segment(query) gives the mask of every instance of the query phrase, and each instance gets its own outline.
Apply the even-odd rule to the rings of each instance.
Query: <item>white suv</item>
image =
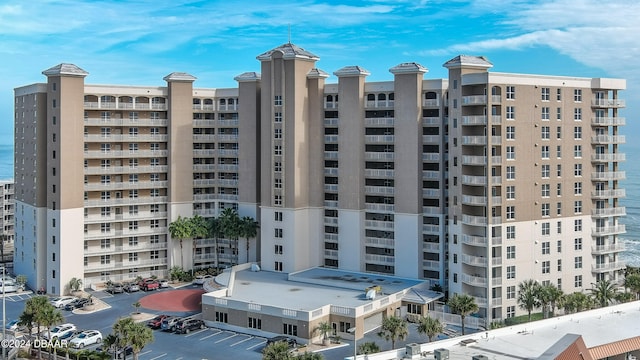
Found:
[[[48,340],[50,335],[50,339],[54,340],[63,336],[64,335],[77,330],[75,325],[70,323],[58,325],[43,333],[43,337]]]

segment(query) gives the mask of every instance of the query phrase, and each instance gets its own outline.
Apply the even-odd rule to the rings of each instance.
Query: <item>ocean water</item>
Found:
[[[623,186],[626,190],[626,198],[622,198],[622,205],[626,207],[627,216],[622,221],[626,226],[626,233],[620,237],[625,244],[626,250],[622,256],[622,260],[631,265],[636,266],[640,266],[640,162],[633,161],[640,158],[640,147],[627,147],[622,149],[626,154],[627,161],[622,163],[622,168],[626,173],[626,180],[623,181]],[[0,180],[13,178],[13,144],[0,144]]]

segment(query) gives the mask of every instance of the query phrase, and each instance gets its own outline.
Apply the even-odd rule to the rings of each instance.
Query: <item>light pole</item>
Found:
[[[6,302],[5,291],[5,266],[2,266],[2,313],[3,311],[2,320],[2,341],[5,342],[6,336],[6,305],[5,300]],[[5,346],[2,346],[2,359],[6,359],[5,348]]]
[[[357,354],[357,343],[356,332],[357,328],[355,326],[348,329],[347,330],[348,333],[352,333],[354,336],[354,353],[353,360],[356,360]]]

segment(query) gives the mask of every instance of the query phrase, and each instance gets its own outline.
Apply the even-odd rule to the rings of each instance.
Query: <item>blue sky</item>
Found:
[[[501,0],[455,0],[289,1],[203,1],[169,0],[138,1],[4,0],[0,8],[0,144],[12,143],[13,88],[46,80],[41,71],[62,62],[74,63],[89,72],[86,82],[96,84],[166,85],[161,78],[174,71],[185,71],[197,77],[195,87],[236,87],[233,77],[247,71],[260,71],[257,55],[287,42],[290,34],[293,43],[319,56],[318,67],[331,74],[344,66],[358,65],[370,71],[369,81],[393,80],[388,69],[402,62],[417,62],[428,68],[427,78],[442,78],[447,76],[442,64],[458,54],[485,55],[495,65],[491,71],[593,77],[626,78],[628,90],[622,95],[628,102],[623,114],[627,119],[626,134],[637,133],[640,128],[633,120],[639,118],[640,46],[640,2],[627,0],[594,1],[590,0],[509,1]],[[333,75],[327,82],[337,82]]]

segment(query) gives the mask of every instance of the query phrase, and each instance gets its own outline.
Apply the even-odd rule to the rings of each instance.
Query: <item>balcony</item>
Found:
[[[443,120],[439,117],[423,117],[422,124],[424,126],[438,126],[442,124],[443,122]]]
[[[164,127],[168,125],[168,119],[160,119],[138,118],[139,119],[122,118],[118,119],[114,118],[102,119],[104,118],[84,118],[84,124],[92,126],[153,126]]]
[[[326,168],[325,166],[324,171],[324,175],[337,176],[338,174],[338,168]]]
[[[380,126],[387,127],[394,126],[395,120],[394,118],[365,118],[365,126],[370,127]]]
[[[394,152],[365,152],[365,160],[375,160],[388,161],[392,161],[396,158]]]
[[[84,185],[84,191],[107,191],[118,190],[141,189],[153,189],[166,188],[168,185],[168,181],[141,181],[137,182],[121,182],[99,183],[89,183]]]
[[[423,260],[422,263],[423,269],[428,270],[439,271],[441,263],[439,261],[427,260]]]
[[[193,142],[214,142],[215,140],[215,135],[213,134],[196,134],[192,135]]]
[[[238,149],[217,149],[217,152],[219,156],[236,157],[238,157],[239,152]]]
[[[605,154],[593,154],[591,157],[591,161],[594,162],[619,162],[626,161],[626,154],[624,153],[607,153]]]
[[[369,194],[382,195],[392,195],[396,192],[394,187],[380,186],[365,186],[365,193]]]
[[[475,256],[464,254],[462,254],[461,259],[462,263],[473,266],[480,267],[486,267],[488,262],[486,258],[484,257]]]
[[[326,200],[324,200],[324,207],[333,208],[337,208],[338,206],[338,201]]]
[[[487,101],[487,96],[485,95],[473,95],[469,96],[463,96],[462,99],[462,105],[486,105]]]
[[[216,170],[216,164],[194,164],[192,169],[193,169],[194,172],[212,172]]]
[[[167,172],[169,166],[165,165],[155,165],[153,166],[115,166],[101,167],[103,166],[88,167],[84,168],[84,174],[87,175],[119,174],[161,173]]]
[[[214,157],[216,154],[216,150],[214,149],[194,149],[193,152],[194,157],[200,157],[198,158],[207,157]]]
[[[168,134],[139,134],[135,135],[123,134],[84,134],[84,142],[98,142],[102,143],[109,142],[168,142]]]
[[[324,191],[327,192],[337,192],[338,190],[338,184],[324,184]]]
[[[365,135],[365,141],[366,143],[375,144],[383,143],[392,144],[394,143],[395,137],[394,135]]]
[[[332,258],[337,259],[338,257],[338,250],[329,250],[325,249],[324,252],[324,256],[328,258]]]
[[[608,172],[593,172],[590,180],[599,181],[625,180],[626,175],[625,171],[610,171]]]
[[[438,153],[423,153],[422,156],[422,160],[426,162],[439,162],[441,158],[440,154]]]
[[[422,227],[422,231],[423,233],[432,234],[439,234],[440,232],[440,225],[430,224],[423,224]]]
[[[488,244],[487,238],[483,236],[475,236],[471,235],[463,234],[461,240],[463,244],[469,245],[471,246],[486,247]]]
[[[441,246],[439,243],[427,242],[423,242],[423,251],[428,252],[439,253],[441,250]]]
[[[614,226],[610,226],[598,227],[592,228],[592,236],[605,236],[625,233],[626,229],[625,225],[616,225]]]
[[[443,214],[443,210],[438,206],[423,206],[422,209],[422,214],[425,215],[441,215]]]
[[[487,177],[485,176],[481,176],[463,175],[462,178],[462,184],[465,185],[479,186],[483,186],[487,185]]]
[[[488,278],[477,275],[477,276],[466,274],[462,273],[464,274],[461,274],[461,278],[462,282],[472,286],[481,287],[486,287],[487,285],[487,279]]]
[[[592,106],[594,107],[609,108],[616,108],[625,107],[626,105],[625,100],[617,99],[593,99],[592,102]]]
[[[424,135],[423,134],[422,139],[423,144],[439,144],[441,141],[441,135]]]
[[[217,166],[217,170],[219,171],[230,172],[237,172],[239,168],[238,164],[218,164]]]
[[[324,225],[333,226],[337,226],[338,224],[338,218],[332,217],[324,217]]]
[[[168,150],[137,150],[133,151],[127,150],[111,150],[107,151],[97,150],[90,151],[84,151],[84,157],[88,159],[94,159],[117,158],[134,158],[157,157],[164,157],[168,156]]]
[[[385,238],[365,237],[365,245],[369,245],[377,247],[388,248],[394,248],[395,246],[395,240],[393,239]]]
[[[154,259],[131,261],[116,261],[112,260],[107,263],[103,264],[99,263],[90,263],[84,266],[84,271],[91,271],[102,270],[117,269],[147,266],[168,265],[168,258],[161,258],[159,259]]]
[[[201,208],[197,209],[193,209],[194,215],[198,215],[204,217],[214,217],[218,215],[218,213],[215,208]]]
[[[84,107],[87,109],[120,109],[125,110],[129,109],[148,110],[162,110],[167,111],[168,107],[166,103],[132,103],[110,102],[84,102]]]
[[[214,179],[194,179],[193,182],[194,187],[206,187],[215,186],[218,184],[218,180]]]
[[[592,198],[597,199],[602,199],[619,198],[626,197],[626,190],[624,189],[609,189],[607,190],[595,190],[591,192],[591,194]]]
[[[328,126],[333,127],[338,126],[338,119],[336,118],[325,118],[323,124],[324,122],[324,126]]]
[[[592,216],[597,217],[604,217],[621,216],[625,216],[626,214],[626,208],[624,207],[609,207],[611,208],[593,209],[592,210]]]
[[[338,135],[324,135],[324,143],[337,143],[338,141]]]
[[[216,140],[218,141],[233,142],[237,142],[238,140],[238,134],[220,134],[216,135]]]
[[[324,159],[327,160],[337,160],[339,156],[339,153],[336,151],[324,151]]]
[[[488,157],[484,156],[463,155],[462,158],[462,165],[472,165],[483,166],[487,164],[487,158]]]
[[[422,104],[423,107],[438,107],[440,106],[440,102],[439,99],[423,99]]]
[[[609,272],[625,269],[627,265],[623,262],[614,262],[610,263],[598,264],[592,265],[592,272],[596,273],[600,273]]]
[[[218,200],[227,201],[238,201],[238,195],[236,194],[217,194],[217,196]]]
[[[464,126],[487,125],[487,116],[485,115],[475,115],[473,116],[463,116],[462,119],[461,124]]]
[[[626,125],[626,119],[623,117],[593,117],[592,120],[591,124],[594,126],[622,126]]]
[[[217,120],[217,125],[221,127],[237,127],[239,124],[239,120],[237,119],[219,119],[221,120]]]
[[[462,136],[462,145],[486,145],[487,143],[487,137],[485,136]]]
[[[394,222],[390,221],[369,220],[365,220],[365,227],[370,228],[388,230],[393,230],[394,226]]]
[[[164,196],[150,197],[152,196],[144,196],[146,197],[128,198],[113,198],[107,199],[85,200],[84,203],[84,207],[93,207],[97,206],[101,207],[108,206],[124,205],[149,204],[159,204],[168,202],[168,197]]]
[[[395,258],[392,256],[373,254],[365,254],[365,261],[369,263],[373,263],[384,264],[386,265],[395,263]]]
[[[618,242],[614,244],[603,245],[597,246],[592,246],[592,254],[595,255],[601,255],[605,254],[622,252],[626,249],[623,243]]]
[[[373,169],[366,169],[364,170],[365,174],[365,177],[372,178],[393,178],[394,176],[394,170]]]
[[[624,135],[595,135],[597,136],[592,136],[591,141],[592,144],[622,144],[626,143],[626,139]]]
[[[394,212],[394,208],[395,208],[393,204],[372,203],[365,203],[365,208],[367,211],[380,212],[384,212],[389,213]]]
[[[463,195],[462,198],[462,204],[465,205],[485,206],[487,203],[487,197],[485,196],[479,196]]]
[[[430,180],[440,180],[443,175],[443,173],[439,171],[430,171],[424,170],[426,171],[422,171],[422,178],[423,180],[427,179]]]
[[[462,214],[462,220],[461,220],[463,224],[477,226],[482,226],[487,225],[487,217],[479,216],[466,215]]]
[[[422,189],[422,196],[428,198],[439,198],[441,195],[441,190],[439,189]]]

